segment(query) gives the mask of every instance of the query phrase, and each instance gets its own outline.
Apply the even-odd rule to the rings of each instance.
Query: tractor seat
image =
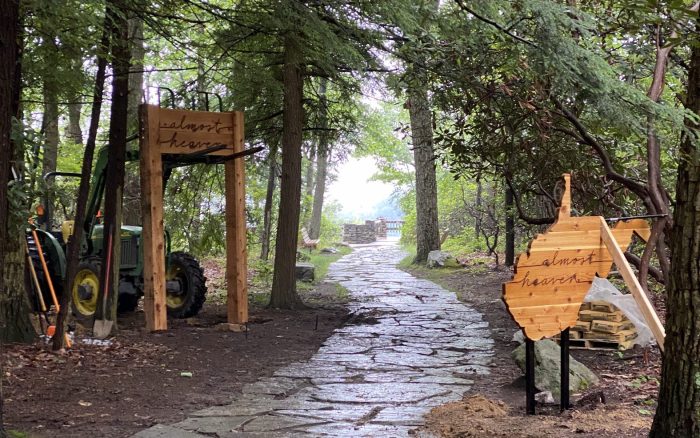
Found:
[[[67,220],[62,223],[61,227],[61,231],[63,239],[63,241],[67,243],[69,239],[73,232],[75,220]]]

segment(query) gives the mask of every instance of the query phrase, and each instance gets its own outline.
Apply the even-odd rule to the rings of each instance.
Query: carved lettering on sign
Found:
[[[222,134],[233,134],[233,125],[226,125],[218,118],[210,122],[199,122],[188,121],[187,115],[182,115],[180,119],[176,121],[164,122],[166,123],[161,122],[159,127],[162,129],[173,129],[179,131],[187,131],[195,133],[198,132],[204,132]]]
[[[180,149],[184,149],[192,151],[205,149],[212,147],[217,146],[222,143],[218,143],[211,141],[200,141],[189,139],[178,139],[178,132],[173,132],[169,138],[159,138],[159,145],[164,146],[167,148]]]

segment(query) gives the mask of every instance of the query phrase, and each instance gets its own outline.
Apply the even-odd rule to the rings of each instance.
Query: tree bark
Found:
[[[296,291],[295,267],[300,214],[301,182],[301,153],[304,112],[302,103],[303,95],[302,49],[294,34],[288,34],[284,41],[283,89],[284,89],[281,185],[273,281],[270,303],[270,307],[289,309],[304,307]]]
[[[413,263],[420,263],[426,261],[430,251],[440,249],[440,245],[437,200],[437,187],[435,170],[432,123],[432,115],[426,90],[409,90],[409,111],[414,153],[416,188],[416,225],[417,253]]]
[[[505,194],[505,237],[506,241],[505,250],[505,257],[504,264],[509,267],[514,265],[515,261],[515,234],[514,201],[514,195],[512,190],[507,187]]]
[[[658,405],[650,434],[652,438],[700,436],[700,320],[696,312],[700,307],[700,151],[697,146],[697,139],[687,131],[700,129],[700,124],[688,118],[685,123],[688,129],[683,135],[679,153],[680,159],[676,191],[676,200],[671,238],[671,262],[670,279],[667,290],[666,337]],[[700,47],[696,43],[692,48],[685,108],[700,116]],[[700,33],[700,18],[696,18],[696,31]]]
[[[476,182],[477,186],[475,201],[475,210],[476,214],[474,220],[475,218],[475,235],[477,238],[481,235],[482,215],[481,211],[482,203],[482,191],[483,189],[481,179],[478,177]]]
[[[308,231],[310,239],[318,239],[321,231],[321,223],[327,175],[327,170],[330,151],[329,137],[327,129],[328,127],[328,106],[326,94],[327,90],[327,78],[322,78],[319,85],[320,107],[320,131],[318,143],[316,162],[316,180],[313,197],[313,201],[311,217]]]
[[[68,111],[68,124],[65,133],[66,138],[76,144],[81,145],[83,144],[83,136],[80,124],[81,114],[81,109],[82,105],[79,103],[70,103],[67,105]],[[78,96],[74,96],[71,100],[77,100]]]
[[[278,175],[277,152],[278,148],[277,141],[269,145],[270,149],[268,157],[268,177],[266,195],[263,213],[263,227],[261,235],[261,251],[260,260],[269,260],[270,243],[272,226],[272,211],[274,200],[274,194]]]
[[[12,120],[19,110],[20,82],[20,55],[18,2],[14,0],[0,0],[0,37],[0,77],[0,342],[31,342],[35,335],[28,316],[29,309],[24,286],[25,251],[24,223],[10,220],[10,211],[8,183],[12,178],[12,163],[22,161],[21,151],[16,150],[11,140]]]
[[[112,98],[109,136],[108,163],[105,180],[106,181],[104,227],[102,267],[106,269],[110,257],[110,267],[107,287],[100,287],[95,318],[116,321],[117,301],[118,292],[121,245],[122,198],[124,185],[126,143],[128,120],[128,104],[130,52],[128,42],[128,24],[125,16],[126,12],[122,0],[113,0],[109,3],[112,22],[112,33],[111,46],[113,78],[112,83]],[[111,232],[112,256],[109,255],[109,238]],[[106,300],[106,314],[100,304]],[[104,272],[101,278],[107,278]]]
[[[107,53],[109,49],[109,42],[111,31],[111,22],[107,11],[105,20],[99,54],[97,58],[97,69],[93,94],[90,123],[81,171],[81,176],[76,207],[75,226],[67,244],[66,263],[66,273],[63,290],[70,291],[76,275],[80,259],[80,243],[83,239],[85,231],[84,225],[86,217],[86,212],[90,186],[90,179],[102,104],[107,61]],[[70,293],[62,293],[60,300],[60,311],[57,317],[55,334],[52,340],[52,350],[59,350],[64,347],[66,321],[68,317],[72,298]]]
[[[304,184],[304,195],[302,199],[302,206],[301,215],[303,219],[301,222],[307,224],[310,219],[311,207],[313,202],[314,184],[315,183],[314,176],[314,170],[317,153],[317,145],[312,142],[308,154],[308,159],[305,173]]]
[[[138,114],[138,108],[143,99],[143,76],[145,53],[143,27],[143,20],[138,17],[133,17],[128,20],[129,45],[131,54],[131,71],[129,75],[128,116],[127,135],[138,132],[139,125]],[[127,225],[141,226],[141,216],[140,176],[137,166],[128,166],[126,170],[123,206],[123,223]]]
[[[13,154],[13,146],[11,142],[11,137],[13,110],[13,91],[14,77],[16,73],[15,68],[17,61],[18,3],[13,0],[0,0],[0,18],[3,24],[0,28],[0,59],[4,60],[0,64],[0,265],[4,265],[5,259],[5,244],[8,236],[7,232],[8,218],[8,182],[11,177],[11,158]],[[5,294],[3,275],[0,275],[0,293]]]
[[[44,136],[44,151],[42,163],[42,170],[43,174],[50,172],[56,171],[59,141],[59,130],[58,123],[59,113],[57,99],[57,93],[53,78],[45,78],[43,84],[43,89],[44,111],[42,123],[42,129]]]

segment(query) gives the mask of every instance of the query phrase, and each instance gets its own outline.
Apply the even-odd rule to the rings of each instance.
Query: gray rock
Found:
[[[560,348],[555,342],[546,339],[535,342],[535,355],[536,359],[535,370],[535,385],[541,391],[550,391],[555,397],[559,397],[560,393],[560,378],[561,374],[560,365]],[[570,356],[570,391],[573,393],[578,393],[598,383],[599,379],[595,374],[584,365]],[[512,357],[520,368],[524,373],[525,367],[525,344],[521,344],[512,353]]]
[[[296,279],[301,281],[308,282],[313,282],[315,278],[315,268],[313,264],[309,263],[297,262],[295,269],[296,275]]]
[[[448,253],[439,250],[429,251],[427,262],[427,266],[430,268],[447,267],[459,267],[460,265],[456,258]]]
[[[328,247],[320,250],[321,253],[333,254],[337,254],[339,251],[339,250],[333,247]]]
[[[535,394],[535,399],[538,403],[543,404],[547,404],[551,405],[556,404],[553,395],[550,391],[546,391]]]

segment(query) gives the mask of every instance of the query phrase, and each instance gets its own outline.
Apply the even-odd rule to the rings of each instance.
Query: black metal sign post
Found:
[[[570,403],[569,372],[570,368],[569,357],[569,345],[570,335],[569,328],[567,328],[560,333],[560,350],[561,354],[560,363],[561,374],[560,381],[560,410],[563,411],[568,409],[571,407]]]
[[[526,386],[526,415],[535,415],[535,354],[534,341],[527,338],[525,340],[526,358],[525,362]]]
[[[561,374],[560,379],[560,409],[563,411],[571,408],[569,383],[570,377],[570,369],[569,352],[570,338],[569,327],[560,333],[560,350],[561,354],[560,361]],[[535,354],[534,341],[526,338],[525,343],[526,356],[525,361],[526,393],[526,415],[533,415],[536,413],[535,386],[535,367],[536,359]]]

